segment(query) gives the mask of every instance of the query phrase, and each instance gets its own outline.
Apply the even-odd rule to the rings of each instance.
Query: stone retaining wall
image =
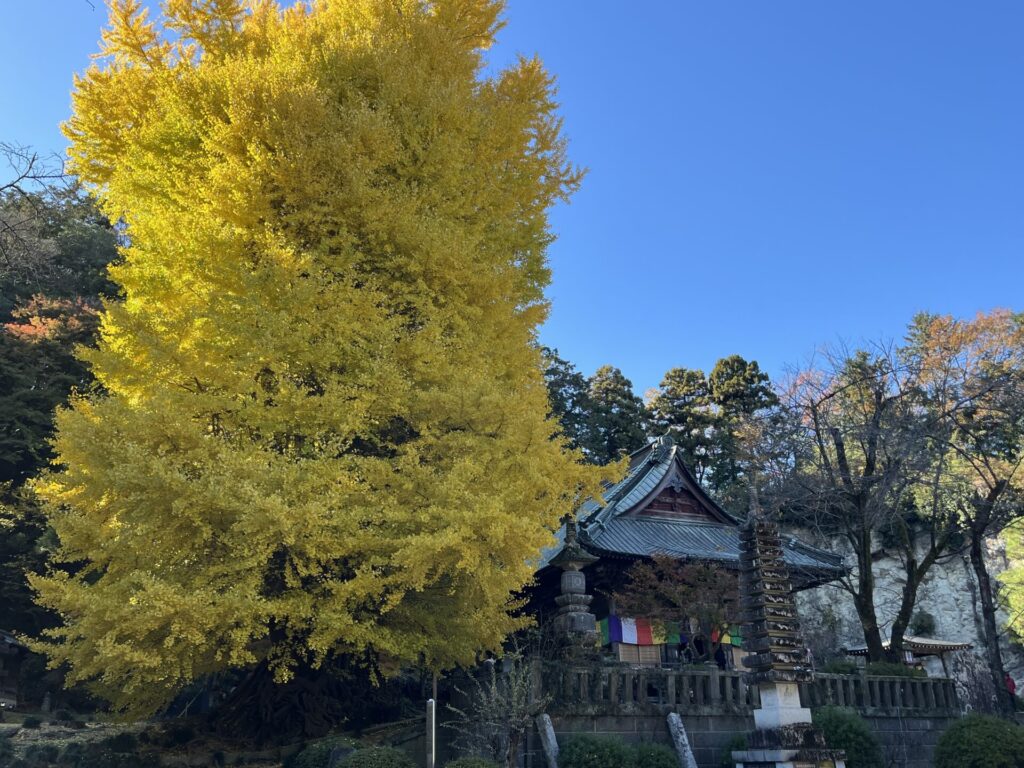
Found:
[[[875,717],[869,716],[864,718],[872,728],[882,747],[887,763],[900,768],[932,768],[934,749],[944,730],[958,718],[954,717],[901,717],[895,716]]]
[[[886,764],[896,768],[931,768],[934,749],[940,736],[957,717],[926,717],[868,716],[865,719],[881,743]],[[616,737],[631,743],[651,742],[671,745],[666,719],[660,716],[639,715],[635,716],[553,716],[552,720],[558,742],[563,745],[576,735],[585,734]],[[683,716],[684,725],[699,768],[720,768],[723,756],[738,737],[745,736],[754,728],[752,716],[734,715]],[[523,757],[523,768],[547,768],[535,728],[529,735]]]

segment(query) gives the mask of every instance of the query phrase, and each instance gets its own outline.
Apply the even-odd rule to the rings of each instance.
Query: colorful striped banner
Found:
[[[638,637],[637,632],[636,619],[630,618],[621,618],[622,636],[622,642],[635,645],[638,644]]]
[[[738,625],[734,625],[730,627],[729,633],[731,640],[731,645],[735,647],[742,647],[742,642],[741,627]]]
[[[602,644],[606,645],[615,642],[647,646],[652,645],[669,644],[674,645],[679,644],[684,637],[680,632],[680,622],[665,622],[640,618],[610,616],[599,621],[599,626]]]

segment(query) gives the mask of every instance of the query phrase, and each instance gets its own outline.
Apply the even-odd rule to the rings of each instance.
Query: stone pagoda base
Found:
[[[821,731],[809,723],[799,723],[780,727],[754,731],[748,749],[731,752],[737,768],[845,768],[845,753],[840,750],[828,749]]]
[[[792,750],[749,750],[732,752],[732,759],[736,761],[736,768],[845,768],[846,762],[841,758],[834,758],[804,751]]]
[[[812,722],[810,709],[802,707],[798,684],[789,682],[768,682],[759,685],[760,707],[753,711],[755,726],[759,731]]]

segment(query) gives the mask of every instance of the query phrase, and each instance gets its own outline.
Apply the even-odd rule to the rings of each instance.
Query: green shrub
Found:
[[[8,737],[0,735],[0,765],[5,765],[13,755],[13,748]]]
[[[825,673],[851,675],[858,674],[861,670],[860,666],[854,661],[843,659],[833,659],[821,667],[820,671]]]
[[[739,734],[733,737],[729,743],[723,751],[721,762],[721,768],[735,768],[736,762],[732,757],[732,752],[737,751],[746,750],[748,745],[746,735]]]
[[[576,736],[559,752],[559,768],[636,768],[636,752],[620,740],[606,737],[588,736]]]
[[[335,748],[344,746],[351,747],[358,746],[351,739],[341,736],[333,736],[306,743],[305,747],[286,761],[286,768],[326,768],[330,755]]]
[[[361,749],[348,756],[341,764],[342,768],[415,768],[415,763],[408,755],[400,750],[388,747],[370,747],[372,748]]]
[[[108,739],[100,741],[69,742],[58,756],[51,754],[47,766],[55,764],[61,768],[159,768],[159,757],[154,753],[126,752],[114,751],[107,744]],[[25,768],[37,768],[36,763],[29,763]]]
[[[679,768],[679,760],[673,748],[660,744],[639,744],[635,750],[635,765],[639,768]]]
[[[909,629],[911,634],[919,636],[932,637],[936,630],[936,622],[935,618],[931,613],[922,610],[915,613],[910,623]]]
[[[35,716],[31,716],[25,718],[22,723],[22,727],[28,729],[36,729],[40,728],[43,722],[41,718]]]
[[[60,709],[54,712],[53,721],[59,723],[70,721],[74,718],[68,710],[64,709]]]
[[[117,753],[130,753],[136,751],[139,745],[138,737],[133,732],[121,732],[101,740],[100,744],[111,751]]]
[[[881,749],[877,740],[864,720],[855,711],[837,707],[826,706],[813,711],[813,722],[823,731],[828,747],[835,749],[845,750],[847,768],[883,768]]]
[[[478,757],[462,757],[447,763],[445,768],[500,768],[497,764],[492,761]]]
[[[973,714],[963,718],[949,727],[940,737],[934,754],[935,768],[1024,768],[1024,728],[996,717]]]
[[[48,744],[33,744],[26,748],[24,755],[25,762],[30,766],[43,768],[57,761],[60,750],[56,745]]]
[[[70,742],[64,749],[56,763],[61,766],[78,766],[82,761],[86,751],[85,744],[81,742]]]
[[[173,722],[165,727],[162,731],[155,733],[149,733],[146,735],[148,740],[162,747],[173,747],[182,746],[190,742],[196,738],[196,731],[194,726],[187,722]]]
[[[906,677],[917,678],[928,677],[924,669],[912,667],[896,662],[871,662],[867,664],[867,671],[868,675],[887,676]]]

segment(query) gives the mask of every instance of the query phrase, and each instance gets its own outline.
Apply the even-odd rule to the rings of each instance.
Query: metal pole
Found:
[[[432,698],[427,701],[426,712],[426,764],[427,768],[435,768],[436,754],[436,700]]]

